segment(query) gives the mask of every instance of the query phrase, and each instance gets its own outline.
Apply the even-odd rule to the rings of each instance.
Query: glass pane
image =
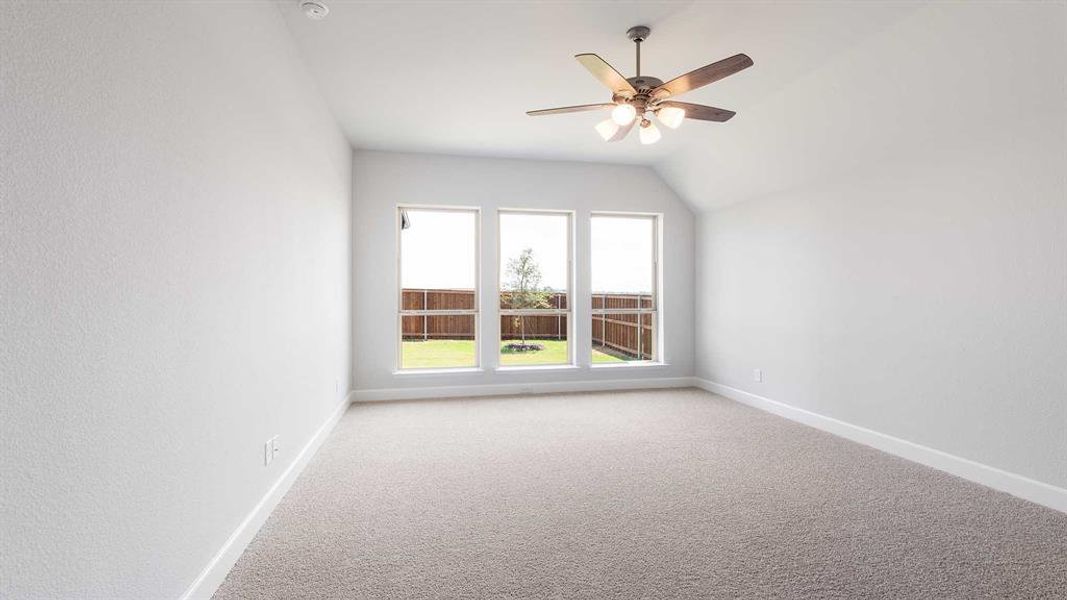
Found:
[[[501,366],[543,365],[570,364],[568,342],[568,315],[551,315],[523,316],[501,315],[501,339],[500,362]]]
[[[476,306],[476,289],[477,213],[469,210],[403,209],[401,213],[400,258],[401,310],[474,310]],[[400,369],[475,367],[477,362],[474,315],[403,315],[402,320]]]
[[[591,282],[595,308],[599,308],[596,303],[598,295],[646,295],[651,299],[655,286],[654,259],[654,231],[655,219],[650,217],[592,216],[591,221]],[[638,308],[635,299],[607,303],[606,308]]]
[[[548,213],[513,213],[501,212],[500,217],[500,308],[505,309],[535,310],[540,309],[566,308],[566,295],[569,280],[568,263],[570,228],[568,215]]]
[[[454,211],[427,209],[403,209],[405,228],[401,229],[401,261],[402,310],[475,309],[476,257],[476,213],[472,211]]]
[[[477,365],[475,334],[475,315],[404,315],[402,319],[402,340],[401,369],[473,367]]]
[[[655,257],[655,235],[656,219],[652,217],[594,215],[591,219],[591,265],[592,309],[597,310],[649,310],[648,314],[622,313],[594,314],[592,320],[592,359],[594,364],[655,359],[656,339],[654,327],[656,278]]]
[[[655,359],[654,313],[624,313],[616,314],[608,313],[592,315],[592,360],[593,364],[612,363]]]

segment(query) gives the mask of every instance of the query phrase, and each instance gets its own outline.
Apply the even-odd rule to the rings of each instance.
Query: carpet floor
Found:
[[[470,598],[849,598],[1067,598],[1067,515],[968,482],[698,390],[684,389],[404,402],[353,405],[247,549],[216,594],[216,599],[327,598],[393,599]]]

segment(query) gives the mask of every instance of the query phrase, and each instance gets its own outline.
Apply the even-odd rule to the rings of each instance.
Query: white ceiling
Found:
[[[331,12],[323,22],[305,19],[294,0],[277,2],[309,66],[345,134],[356,148],[640,164],[652,165],[684,199],[698,210],[713,208],[800,184],[852,166],[869,156],[881,156],[996,114],[1007,103],[1038,103],[1048,100],[1047,71],[1032,55],[1048,53],[1049,39],[1063,38],[1055,12],[1042,32],[1041,5],[931,4],[896,2],[723,3],[685,2],[328,2]],[[576,53],[596,52],[629,77],[634,69],[633,45],[624,35],[633,24],[650,25],[653,34],[643,47],[643,73],[666,79],[742,51],[753,57],[756,66],[681,98],[739,112],[728,124],[688,121],[653,146],[641,146],[634,135],[619,143],[603,143],[593,131],[599,112],[528,118],[525,110],[608,101],[611,95],[572,58]]]

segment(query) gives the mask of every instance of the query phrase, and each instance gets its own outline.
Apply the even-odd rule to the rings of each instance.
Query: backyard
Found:
[[[451,368],[474,366],[476,362],[474,340],[446,340],[404,341],[403,343],[403,368]],[[500,365],[508,366],[562,364],[568,363],[567,350],[567,342],[555,340],[532,340],[531,343],[543,345],[544,350],[529,352],[502,352],[500,356]],[[625,362],[621,358],[593,349],[592,360],[595,364]],[[501,342],[502,346],[510,342]]]

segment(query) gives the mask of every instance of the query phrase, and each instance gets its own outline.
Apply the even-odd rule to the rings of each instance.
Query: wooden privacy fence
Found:
[[[609,312],[615,310],[653,309],[653,300],[650,294],[594,294],[592,298],[592,335],[594,347],[599,346],[602,350],[632,358],[649,359],[654,358],[653,334],[654,318],[652,313]]]
[[[609,313],[605,314],[595,313],[592,317],[592,336],[594,348],[613,354],[622,354],[629,358],[636,358],[644,360],[652,359],[654,355],[653,338],[652,313]]]
[[[652,313],[627,313],[595,312],[592,316],[593,346],[606,352],[630,358],[653,359],[653,330],[654,318]],[[474,339],[475,315],[404,315],[402,319],[403,339],[408,341],[439,339]],[[523,328],[527,339],[543,339],[562,340],[567,338],[568,319],[566,315],[511,316],[501,315],[501,340],[519,339]],[[433,310],[473,310],[475,304],[473,290],[437,289],[404,289],[402,293],[402,308],[409,311]],[[652,309],[651,295],[626,294],[597,294],[592,297],[592,308],[597,311]],[[551,308],[566,309],[566,294],[552,294],[548,299]],[[509,308],[504,300],[500,308]]]

